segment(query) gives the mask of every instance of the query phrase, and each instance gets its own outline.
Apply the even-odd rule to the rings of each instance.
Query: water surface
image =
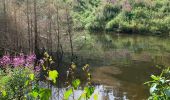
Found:
[[[126,98],[126,99],[135,100],[144,100],[148,98],[149,94],[147,86],[144,85],[144,82],[148,81],[150,79],[150,75],[159,73],[159,69],[158,69],[154,66],[158,65],[162,66],[166,66],[170,65],[170,63],[168,59],[170,58],[170,40],[167,36],[166,38],[152,36],[130,35],[120,35],[107,34],[101,35],[101,33],[95,34],[95,35],[84,33],[82,37],[82,34],[73,37],[75,46],[75,54],[77,55],[76,60],[79,64],[80,65],[87,63],[91,65],[93,80],[93,82],[103,85],[108,86],[112,89],[113,89],[114,93],[115,100],[122,100]]]

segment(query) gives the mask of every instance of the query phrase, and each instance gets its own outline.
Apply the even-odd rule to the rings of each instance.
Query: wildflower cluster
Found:
[[[0,60],[0,66],[4,66],[10,64],[11,64],[11,60],[9,55],[4,55]]]
[[[25,55],[21,53],[22,54],[20,54],[17,56],[4,55],[1,59],[0,57],[0,66],[3,67],[9,66],[16,67],[24,66],[25,67],[29,67],[34,65],[34,62],[36,58],[36,55],[34,54]]]

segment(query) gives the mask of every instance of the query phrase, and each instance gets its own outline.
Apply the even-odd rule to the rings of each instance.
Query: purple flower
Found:
[[[25,63],[25,66],[33,66],[34,64],[35,58],[36,60],[36,55],[34,54],[29,54],[31,55],[27,55],[25,61],[26,65]]]
[[[42,59],[39,60],[40,64],[44,64],[44,60]]]
[[[13,58],[13,62],[12,63],[14,67],[24,66],[23,65],[25,64],[25,60],[23,55],[19,56],[17,56]]]
[[[1,58],[0,59],[0,66],[5,67],[3,66],[10,65],[16,67],[22,66],[25,67],[34,66],[35,58],[36,60],[36,55],[35,54],[25,55],[22,53],[21,54],[17,56],[13,56],[5,55]]]
[[[42,69],[41,68],[40,66],[36,66],[35,69],[36,72],[38,72]]]
[[[0,66],[2,66],[9,65],[11,62],[10,56],[8,55],[4,55],[0,60]]]

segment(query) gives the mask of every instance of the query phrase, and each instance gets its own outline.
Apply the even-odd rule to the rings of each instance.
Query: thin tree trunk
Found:
[[[48,18],[49,16],[49,22],[48,23],[49,27],[48,31],[49,29],[48,34],[49,32],[47,42],[48,50],[51,54],[52,52],[52,15],[50,10],[49,14]]]
[[[59,18],[59,8],[57,4],[57,42],[58,42],[57,46],[57,50],[58,64],[58,68],[60,65],[60,31]]]
[[[31,50],[31,37],[30,28],[30,24],[29,11],[29,1],[27,0],[27,23],[28,35],[28,43],[29,53]]]
[[[37,0],[34,0],[34,28],[35,40],[34,38],[35,43],[34,48],[36,56],[37,55],[39,55],[39,46],[38,42],[39,38],[37,26]]]
[[[17,27],[18,29],[17,25],[17,21],[16,8],[13,9],[15,9],[14,14],[15,15],[14,18],[15,28],[15,32],[13,36],[15,37],[13,37],[14,39],[14,50],[17,50],[18,46],[18,39],[17,41],[18,36],[18,32]]]
[[[30,24],[30,28],[31,40],[31,49],[33,53],[34,50],[34,40],[33,27],[33,19],[31,17],[30,21],[31,20]],[[31,15],[32,17],[32,14]]]
[[[53,50],[52,43],[52,17],[51,19],[52,16],[50,14],[50,22],[49,31],[50,35],[49,33],[50,41],[50,53],[52,53],[52,48]]]
[[[3,0],[3,5],[4,19],[4,46],[7,47],[8,43],[7,45],[8,41],[7,43],[8,39],[8,35],[7,37],[8,34],[7,32],[8,30],[8,26],[7,17],[7,13],[6,4],[6,0]]]
[[[68,27],[67,31],[69,35],[70,44],[71,52],[71,62],[73,62],[73,58],[74,54],[73,48],[72,37],[71,31],[72,27],[71,26],[71,22],[69,14],[68,8],[66,8],[66,12],[67,20],[67,29]]]

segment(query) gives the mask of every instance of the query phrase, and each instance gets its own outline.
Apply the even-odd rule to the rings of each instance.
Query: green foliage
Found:
[[[34,74],[30,74],[29,76],[31,80],[34,80],[34,76],[35,78]]]
[[[78,79],[74,80],[72,83],[72,87],[73,85],[74,89],[77,89],[80,84],[80,80]]]
[[[98,100],[98,94],[95,94],[94,96],[94,100]]]
[[[161,74],[159,76],[151,75],[151,78],[152,80],[145,83],[146,85],[147,83],[150,88],[150,97],[147,99],[152,100],[169,100],[170,98],[170,84],[169,86],[170,79],[169,81],[170,75],[170,69],[169,67],[165,69],[164,68]]]
[[[74,23],[76,23],[75,26],[75,28],[79,28],[81,29],[83,28],[88,29],[90,25],[91,21],[92,23],[95,18],[96,9],[99,5],[101,1],[99,0],[78,0],[74,5],[72,13]],[[95,23],[98,24],[100,23]]]
[[[49,100],[49,98],[50,98],[52,94],[50,89],[47,89],[44,88],[40,89],[40,94],[39,92],[40,100]]]
[[[93,93],[94,93],[94,89],[96,88],[93,87],[85,87],[84,90],[85,95],[86,93],[87,98],[90,98]]]
[[[8,69],[8,73],[3,74],[0,78],[0,86],[2,86],[1,90],[0,88],[1,93],[2,91],[3,97],[0,97],[0,99],[23,99],[29,87],[28,87],[24,84],[28,81],[26,80],[29,80],[29,74],[30,76],[32,72],[28,69],[26,68],[22,68],[20,69],[17,68],[13,69]]]
[[[56,83],[56,78],[58,78],[58,72],[55,70],[51,71],[49,71],[49,79],[53,81],[53,83]]]
[[[86,99],[84,100],[90,99],[90,98],[94,92],[94,89],[96,89],[92,86],[87,86],[89,87],[84,87],[84,91],[81,95],[78,100],[83,100]],[[95,100],[99,97],[98,96],[96,93],[94,96],[94,100]]]
[[[72,88],[68,90],[64,93],[64,100],[69,100],[70,95],[73,93],[73,89]]]
[[[76,5],[76,10],[74,10],[73,16],[73,20],[75,20],[75,23],[82,27],[91,31],[105,31],[103,30],[109,31],[113,31],[118,32],[116,31],[131,33],[150,33],[162,35],[168,35],[170,31],[169,24],[170,26],[170,4],[169,0],[142,0],[125,0],[127,1],[117,0],[117,1],[113,3],[100,0],[99,1],[101,2],[97,2],[98,6],[96,6],[89,4],[89,1],[79,0],[81,1],[80,5]],[[91,0],[94,2],[97,0]]]

